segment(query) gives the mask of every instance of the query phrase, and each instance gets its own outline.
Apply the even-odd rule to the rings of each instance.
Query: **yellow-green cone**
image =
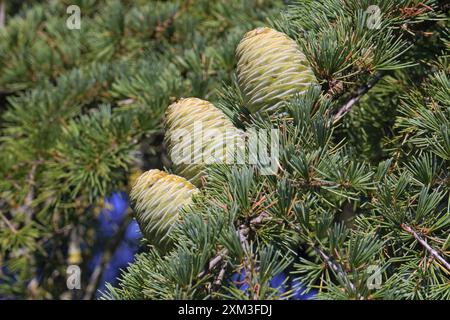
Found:
[[[184,178],[155,169],[143,173],[136,181],[130,194],[131,202],[138,223],[143,234],[147,240],[162,252],[166,251],[171,245],[170,232],[174,224],[180,217],[179,213],[182,208],[190,204],[193,194],[199,192],[197,188]]]
[[[242,151],[244,144],[243,132],[235,127],[222,111],[209,102],[196,98],[184,98],[170,105],[166,113],[165,127],[166,139],[171,159],[174,164],[173,168],[175,173],[188,179],[196,185],[200,185],[200,178],[203,174],[206,166],[213,163],[226,163],[230,164],[235,163],[237,153]]]
[[[270,111],[275,109],[282,103],[297,93],[300,94],[306,92],[309,87],[317,82],[314,74],[305,56],[300,50],[295,42],[286,35],[273,29],[264,27],[247,32],[239,44],[236,50],[237,60],[237,73],[239,86],[244,95],[246,106],[250,112],[256,112],[262,110]]]

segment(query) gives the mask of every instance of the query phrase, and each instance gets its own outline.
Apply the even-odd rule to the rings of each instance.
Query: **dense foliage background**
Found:
[[[337,299],[450,299],[450,227],[449,200],[450,122],[448,5],[443,1],[388,0],[358,1],[354,0],[286,1],[269,0],[75,1],[4,1],[5,23],[0,29],[0,298],[93,298],[105,279],[112,282],[102,297],[124,299],[196,299],[203,298],[280,299],[313,297]],[[194,207],[173,233],[178,245],[164,256],[141,241],[127,204],[127,194],[139,173],[152,168],[171,168],[163,140],[162,117],[168,104],[188,95],[211,101],[224,111],[238,128],[278,128],[283,133],[281,140],[280,170],[275,177],[260,175],[258,166],[212,167]],[[282,118],[248,113],[235,78],[235,48],[245,33],[258,26],[270,26],[291,36],[306,55],[321,86],[287,102]],[[82,271],[80,291],[67,289],[67,265],[79,265]],[[81,29],[67,29],[67,6],[74,4],[81,8]],[[367,286],[373,265],[382,276],[382,287]],[[133,264],[116,280],[118,274],[110,270],[134,260]],[[241,228],[246,230],[245,242],[239,238]],[[208,264],[219,255],[219,265]],[[376,5],[382,16],[368,8]],[[140,254],[133,258],[140,242]]]
[[[0,32],[0,83],[2,119],[1,157],[0,250],[1,271],[0,296],[10,298],[61,298],[69,292],[66,287],[66,268],[71,262],[70,247],[74,248],[75,261],[82,269],[82,291],[70,291],[75,298],[93,297],[92,289],[96,289],[101,274],[91,274],[92,259],[99,259],[95,249],[103,242],[107,242],[100,272],[105,270],[108,262],[120,243],[120,239],[131,218],[129,212],[119,222],[108,216],[116,234],[99,239],[99,214],[112,206],[110,201],[104,202],[106,197],[117,191],[127,192],[134,176],[143,170],[167,164],[162,147],[161,116],[166,106],[178,97],[192,95],[207,98],[217,96],[215,90],[223,82],[230,83],[234,64],[234,48],[245,31],[263,23],[268,13],[282,4],[277,1],[42,1],[6,1],[6,25]],[[66,25],[66,8],[73,3],[81,7],[81,30],[70,30]],[[82,257],[76,257],[80,249]]]

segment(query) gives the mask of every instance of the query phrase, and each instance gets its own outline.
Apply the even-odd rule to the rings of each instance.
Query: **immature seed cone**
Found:
[[[236,50],[237,60],[237,73],[239,86],[244,95],[246,106],[249,111],[253,113],[261,110],[272,111],[278,107],[286,100],[290,98],[296,93],[301,94],[307,91],[308,87],[318,82],[317,81],[314,74],[309,65],[308,61],[295,42],[286,35],[273,29],[264,27],[247,32],[239,44]]]
[[[144,236],[152,244],[162,252],[165,252],[172,244],[169,235],[174,224],[180,217],[180,210],[190,204],[192,196],[199,190],[184,178],[155,169],[152,169],[142,174],[137,180],[130,193],[131,203],[135,213],[136,219]]]
[[[243,151],[244,145],[244,133],[233,125],[229,118],[227,118],[223,112],[207,101],[196,98],[184,98],[169,106],[166,113],[165,129],[167,143],[174,170],[177,174],[186,178],[196,185],[200,185],[200,177],[204,174],[204,170],[207,165],[215,163],[236,163],[238,153]]]

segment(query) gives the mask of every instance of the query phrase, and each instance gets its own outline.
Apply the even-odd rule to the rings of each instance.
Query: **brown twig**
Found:
[[[174,22],[177,18],[183,14],[190,6],[192,2],[192,0],[187,0],[181,9],[175,13],[156,27],[155,32],[155,36],[156,38],[163,34]]]
[[[319,256],[328,266],[330,268],[335,272],[337,276],[344,280],[345,284],[354,292],[356,292],[356,288],[354,284],[348,279],[348,275],[339,263],[335,262],[333,258],[329,257],[325,252],[318,247],[314,245],[312,245],[313,250],[319,255]],[[297,226],[293,226],[296,231],[301,232],[301,229]]]
[[[425,241],[427,240],[422,239],[418,233],[408,225],[404,223],[402,223],[401,228],[413,236],[430,254],[440,262],[443,264],[446,269],[450,272],[450,263],[449,263],[434,249]]]
[[[402,143],[401,144],[398,149],[394,154],[393,158],[394,160],[389,170],[391,172],[396,168],[400,160],[400,159],[402,148],[405,144],[406,143],[409,136],[409,133],[406,133],[403,137]]]
[[[214,283],[215,286],[220,286],[222,282],[225,275],[227,263],[225,261],[222,265],[220,272],[219,271],[218,275],[215,280]]]
[[[239,237],[242,246],[245,252],[248,248],[247,240],[250,229],[256,228],[269,219],[271,218],[265,211],[255,218],[251,220],[249,224],[243,224],[239,226],[237,233]],[[228,255],[228,249],[223,249],[208,263],[208,267],[198,275],[198,279],[204,276],[211,271],[222,261],[224,257]],[[222,267],[221,272],[224,267]]]
[[[213,270],[222,260],[228,253],[228,249],[224,249],[220,251],[218,255],[216,255],[213,259],[212,258],[208,264],[208,267],[198,275],[199,278],[203,277],[205,275],[209,272]]]
[[[352,97],[341,107],[340,107],[333,120],[333,124],[337,123],[343,116],[349,112],[352,108],[362,97],[364,95],[377,84],[380,79],[384,76],[382,73],[377,73],[369,82],[360,87]]]
[[[322,260],[334,271],[339,278],[343,279],[343,280],[348,287],[354,292],[356,292],[356,288],[354,284],[348,279],[348,275],[347,274],[340,264],[336,263],[333,259],[323,252],[320,248],[316,247],[314,247],[315,252],[319,255]]]
[[[18,231],[17,230],[14,226],[6,217],[3,213],[3,212],[0,211],[0,215],[2,219],[13,233],[16,234],[17,234]]]
[[[238,231],[238,235],[241,246],[243,248],[244,252],[247,252],[248,250],[248,237],[250,229],[249,225],[243,224],[239,226]]]
[[[27,177],[28,189],[29,187],[28,192],[26,196],[25,197],[23,205],[20,207],[21,211],[26,213],[28,219],[31,220],[33,215],[32,203],[34,199],[35,191],[35,180],[36,172],[38,165],[42,163],[41,159],[36,161],[34,161],[30,170]]]
[[[57,40],[53,39],[47,34],[42,30],[44,26],[43,24],[37,31],[37,35],[43,40],[44,40],[51,49],[56,51],[59,55],[61,58],[63,65],[65,66],[69,65],[69,59],[66,54],[62,51],[58,44]]]

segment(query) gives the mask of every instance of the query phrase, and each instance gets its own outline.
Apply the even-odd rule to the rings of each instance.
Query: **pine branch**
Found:
[[[214,282],[214,285],[218,287],[220,286],[222,282],[225,275],[227,263],[223,263],[219,273]]]
[[[0,215],[2,219],[6,224],[11,231],[15,234],[17,234],[18,231],[17,230],[13,225],[6,217],[3,213],[4,212],[0,211]]]
[[[313,249],[320,257],[336,274],[339,278],[343,280],[348,287],[354,292],[356,292],[356,288],[354,284],[348,279],[348,275],[347,274],[340,264],[337,263],[323,251],[319,248],[318,247],[314,247]]]
[[[27,218],[31,221],[33,214],[33,210],[31,206],[34,199],[35,189],[35,180],[36,172],[38,165],[42,163],[41,159],[36,161],[34,161],[30,170],[27,177],[28,188],[28,192],[21,207],[21,210],[27,214]]]
[[[192,0],[187,0],[186,2],[180,10],[176,12],[162,23],[162,24],[157,26],[155,30],[155,38],[157,38],[163,34],[175,21],[178,17],[182,15],[184,12],[188,10],[192,3]]]
[[[265,211],[258,216],[250,221],[249,225],[242,224],[237,232],[242,246],[245,252],[248,246],[247,239],[250,229],[258,227],[265,221],[271,218],[269,216]],[[199,279],[204,276],[211,271],[221,262],[224,257],[228,255],[228,249],[223,249],[212,259],[210,261],[206,270],[202,271],[198,276]]]
[[[360,87],[352,97],[341,107],[340,107],[333,120],[333,124],[337,123],[344,115],[351,111],[352,107],[367,93],[373,88],[384,75],[380,72],[378,73],[377,73],[373,79],[372,79],[367,83]]]
[[[420,236],[416,231],[406,224],[402,222],[402,226],[401,224],[402,229],[414,236],[414,237],[431,255],[442,263],[449,272],[450,272],[450,263],[449,263],[434,249],[423,239]]]
[[[42,30],[44,26],[43,24],[37,31],[37,35],[46,42],[51,49],[56,51],[59,55],[61,58],[64,65],[65,66],[69,65],[69,60],[67,56],[61,49],[58,45],[56,40],[53,39],[49,36]]]
[[[212,259],[210,261],[206,270],[202,271],[198,276],[198,278],[200,278],[206,275],[207,273],[212,271],[222,260],[228,253],[228,250],[226,249],[222,250],[221,250],[218,255],[217,255]]]

